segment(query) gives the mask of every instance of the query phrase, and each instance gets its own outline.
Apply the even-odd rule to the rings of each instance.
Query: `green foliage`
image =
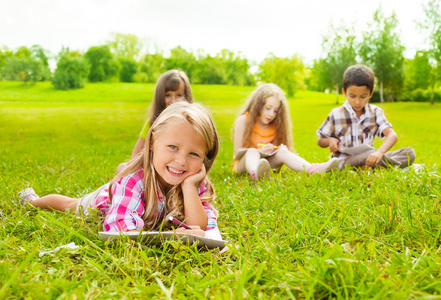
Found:
[[[57,63],[57,70],[56,68],[52,81],[55,89],[65,90],[70,89],[84,88],[85,84],[89,70],[89,66],[85,59],[77,52],[69,52],[65,53],[61,53],[61,54]]]
[[[426,89],[430,87],[434,70],[429,60],[429,53],[426,51],[417,51],[413,59],[406,59],[405,64],[405,75],[406,73],[404,84],[405,90],[410,91],[420,88],[421,89]]]
[[[137,62],[133,59],[126,57],[122,57],[118,59],[118,61],[121,67],[119,73],[120,78],[120,82],[134,82],[134,76],[137,72],[138,68],[138,66]]]
[[[317,77],[316,84],[319,90],[323,90],[327,89],[336,91],[336,104],[338,104],[338,96],[343,84],[343,75],[346,69],[350,66],[356,64],[356,54],[355,35],[353,32],[353,28],[349,28],[344,25],[337,27],[331,25],[328,35],[323,37],[322,45],[327,57],[314,61],[311,75]]]
[[[286,58],[277,57],[271,53],[259,64],[259,70],[257,74],[258,77],[261,81],[269,83],[275,83],[285,90],[288,96],[293,96],[296,90],[303,88],[303,80],[305,72],[305,67],[302,60],[299,56],[285,57]]]
[[[107,42],[107,44],[110,48],[116,57],[121,58],[123,57],[133,59],[138,59],[140,52],[142,48],[142,44],[139,39],[136,35],[132,34],[112,33],[113,40]]]
[[[9,80],[18,80],[22,81],[26,84],[27,82],[31,81],[35,82],[40,81],[45,77],[46,73],[46,69],[41,61],[35,58],[31,57],[22,57],[12,56],[5,59],[5,62],[2,71],[3,77]]]
[[[50,78],[50,73],[48,63],[47,51],[38,45],[35,45],[30,49],[24,46],[20,47],[14,52],[5,47],[0,52],[0,78],[11,80],[19,80],[25,83],[32,81],[34,82],[46,80]]]
[[[433,67],[431,74],[430,84],[432,91],[433,96],[433,91],[437,82],[441,80],[441,0],[430,0],[423,6],[425,17],[422,22],[419,23],[420,28],[425,35],[429,41],[430,45],[428,52],[428,54],[431,60],[431,64]],[[434,98],[431,99],[431,104],[434,105]]]
[[[200,51],[196,55],[179,46],[170,50],[170,56],[165,59],[161,53],[153,54],[148,54],[143,57],[140,62],[140,71],[148,76],[146,80],[144,75],[140,75],[136,76],[138,82],[142,82],[143,79],[147,82],[156,82],[157,78],[166,70],[177,69],[184,71],[187,75],[192,83],[201,84],[218,84],[241,85],[251,85],[255,83],[254,78],[249,70],[250,66],[247,59],[239,53],[237,54],[224,48],[220,53],[213,56]]]
[[[15,56],[19,58],[30,58],[32,54],[32,51],[28,48],[24,46],[20,46],[15,52],[14,55]]]
[[[224,83],[230,85],[237,85],[241,86],[248,85],[254,85],[255,83],[254,76],[250,72],[250,66],[248,60],[240,53],[235,53],[227,49],[223,49],[221,52],[216,55],[216,57],[220,62],[221,68],[224,68],[225,74]]]
[[[137,76],[136,82],[142,82],[155,83],[156,81],[163,72],[165,72],[164,61],[164,57],[161,53],[154,54],[147,54],[141,59],[140,64],[140,71],[146,75],[141,75]]]
[[[440,103],[441,101],[441,90],[432,90],[417,89],[403,93],[397,97],[397,101],[412,102],[431,102]]]
[[[133,75],[133,81],[137,83],[148,83],[149,81],[149,77],[147,73],[145,72],[139,72]]]
[[[90,67],[88,77],[90,82],[108,81],[114,78],[118,75],[119,70],[119,66],[117,62],[114,58],[108,46],[104,45],[105,46],[94,46],[88,49],[85,55]]]
[[[212,57],[211,55],[204,56],[202,54],[194,64],[195,65],[194,70],[192,74],[191,82],[202,84],[226,84],[226,71],[224,67],[223,63],[219,57],[217,56]]]
[[[44,49],[39,45],[34,45],[31,47],[32,55],[40,60],[42,60],[41,61],[45,67],[47,67],[49,66],[48,61],[49,57],[48,56],[50,55],[48,51]]]
[[[8,48],[9,47],[4,46],[0,48],[0,79],[3,79],[3,74],[2,69],[4,65],[7,58],[13,56],[13,51]]]
[[[196,61],[194,54],[186,50],[180,46],[178,46],[170,50],[170,56],[164,59],[164,69],[166,70],[177,69],[181,70],[186,73],[192,83],[192,77],[194,68]]]
[[[380,84],[380,92],[382,97],[383,87],[389,92],[389,100],[392,100],[394,95],[398,94],[401,90],[403,86],[404,76],[404,58],[403,56],[404,46],[402,46],[400,37],[398,33],[398,21],[394,12],[389,18],[382,14],[381,7],[374,12],[373,23],[369,24],[369,30],[364,33],[363,40],[360,46],[359,54],[364,62],[374,70],[376,78]],[[383,102],[383,96],[380,101]]]
[[[78,197],[93,190],[113,177],[116,166],[129,157],[146,116],[146,109],[153,94],[154,84],[89,84],[82,90],[56,91],[46,82],[28,86],[13,82],[0,82],[0,93],[5,101],[1,107],[4,118],[0,118],[0,134],[2,138],[0,175],[0,298],[11,299],[49,298],[88,299],[139,298],[168,299],[329,299],[389,299],[437,298],[441,293],[439,248],[441,223],[439,158],[441,154],[440,139],[437,130],[427,130],[427,123],[439,128],[441,107],[436,105],[431,107],[424,103],[386,103],[381,105],[400,137],[396,148],[412,145],[418,154],[417,163],[426,164],[425,169],[418,173],[413,170],[344,171],[312,176],[283,168],[281,172],[258,183],[231,172],[233,144],[230,138],[231,127],[242,104],[254,88],[250,87],[193,85],[194,96],[212,111],[221,141],[221,150],[210,175],[217,194],[215,206],[219,209],[219,227],[230,244],[230,251],[202,250],[176,242],[167,242],[161,247],[123,239],[111,244],[102,242],[97,234],[102,225],[101,220],[93,214],[86,219],[67,213],[46,211],[19,205],[17,191],[31,185],[39,194],[60,193]],[[315,131],[332,108],[333,95],[299,90],[289,101],[293,123],[295,143],[299,155],[310,161],[320,162],[328,159],[328,151],[317,146]],[[52,255],[38,257],[38,252],[50,250],[73,241],[82,247],[74,250],[63,249]]]

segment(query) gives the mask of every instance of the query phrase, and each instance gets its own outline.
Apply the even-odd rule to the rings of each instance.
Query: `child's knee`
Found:
[[[260,157],[260,155],[257,149],[253,148],[251,148],[247,150],[246,156],[247,158],[252,157],[256,157],[256,156]]]

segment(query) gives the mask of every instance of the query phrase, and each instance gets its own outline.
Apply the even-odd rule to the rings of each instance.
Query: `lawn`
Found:
[[[216,207],[220,210],[219,227],[230,244],[230,251],[221,254],[218,250],[201,250],[171,241],[160,247],[150,247],[128,240],[111,244],[103,243],[96,233],[102,228],[98,216],[85,221],[67,213],[45,211],[19,205],[17,193],[30,185],[41,195],[52,193],[80,196],[95,189],[112,178],[119,163],[128,159],[147,114],[155,86],[146,84],[87,84],[85,89],[73,91],[55,91],[49,82],[32,85],[10,82],[0,82],[0,159],[0,298],[46,298],[50,299],[141,298],[196,299],[217,298],[365,298],[416,299],[441,297],[441,239],[440,146],[441,106],[422,103],[387,103],[381,104],[399,136],[395,149],[411,145],[417,153],[416,163],[426,167],[418,173],[412,169],[369,172],[340,171],[323,175],[312,176],[283,168],[281,172],[256,184],[246,176],[231,174],[232,150],[231,127],[243,104],[253,88],[243,87],[194,85],[193,93],[197,101],[207,106],[212,111],[221,140],[220,154],[210,174],[217,192]],[[329,152],[317,146],[315,132],[335,104],[335,96],[300,90],[290,102],[295,148],[299,155],[312,162],[321,162],[329,159]],[[39,257],[38,252],[50,250],[73,241],[81,248],[74,250],[62,250],[53,255]]]

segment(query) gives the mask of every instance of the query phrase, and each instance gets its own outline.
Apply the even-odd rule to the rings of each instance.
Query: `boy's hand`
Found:
[[[381,160],[384,154],[378,150],[369,155],[366,161],[366,166],[369,167],[374,168]]]
[[[336,153],[336,152],[340,152],[342,150],[339,147],[339,140],[335,138],[331,137],[329,139],[329,147],[331,151],[331,152]]]
[[[193,175],[188,176],[182,183],[182,185],[186,185],[188,184],[196,186],[197,185],[206,177],[206,171],[205,166],[203,163],[202,166],[199,172]]]
[[[260,148],[258,148],[258,150],[266,154],[270,154],[271,153],[275,150],[275,146],[273,144],[269,143],[264,145]]]

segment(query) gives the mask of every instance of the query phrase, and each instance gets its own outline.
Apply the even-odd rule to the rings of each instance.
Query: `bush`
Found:
[[[136,61],[130,58],[120,58],[119,61],[121,67],[119,77],[120,75],[120,81],[123,82],[133,82],[134,80],[134,75],[136,74],[138,67],[138,65]]]
[[[430,102],[431,100],[431,90],[415,89],[415,90],[401,94],[397,99],[397,101],[410,102]],[[441,91],[439,90],[434,90],[434,102],[441,102]]]
[[[134,82],[141,83],[148,83],[149,81],[149,77],[147,73],[145,72],[140,72],[136,74],[133,77]]]
[[[45,67],[41,61],[35,58],[31,57],[20,57],[12,56],[5,59],[5,63],[2,69],[2,77],[8,80],[19,80],[24,82],[25,84],[29,81],[37,82],[42,80],[45,76],[48,77],[49,71]]]
[[[118,76],[120,66],[114,58],[108,46],[104,45],[105,46],[94,46],[88,49],[86,53],[85,52],[85,57],[89,63],[90,67],[89,71],[88,78],[90,82],[109,81]]]
[[[89,66],[86,61],[82,57],[78,56],[73,56],[69,54],[66,54],[61,57],[57,63],[57,68],[52,79],[52,83],[56,89],[61,89],[63,90],[79,88],[83,88],[88,75]]]
[[[380,91],[379,89],[375,89],[371,98],[369,101],[371,103],[380,103],[381,101],[380,95]],[[387,102],[388,96],[388,94],[384,92],[383,93],[383,97],[385,102]]]

